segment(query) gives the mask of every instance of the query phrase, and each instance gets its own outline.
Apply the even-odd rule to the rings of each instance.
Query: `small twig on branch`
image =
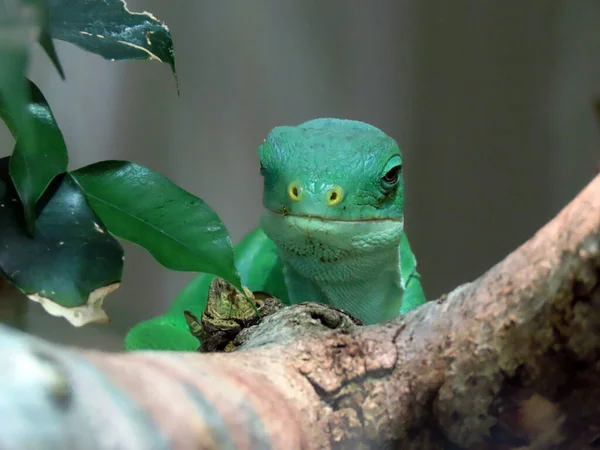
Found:
[[[304,304],[282,309],[243,333],[250,333],[235,352],[210,354],[145,352],[118,354],[64,349],[3,327],[0,331],[0,449],[33,448],[123,448],[132,449],[177,448],[277,448],[284,449],[377,448],[429,449],[440,448],[549,448],[586,449],[600,443],[600,361],[600,175],[555,218],[526,243],[478,279],[402,317],[375,326],[358,326],[342,313],[322,305]]]

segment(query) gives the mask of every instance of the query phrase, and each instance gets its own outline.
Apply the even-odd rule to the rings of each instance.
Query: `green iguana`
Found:
[[[254,291],[268,292],[288,304],[310,301],[322,302],[345,310],[369,324],[383,321],[413,309],[425,302],[415,259],[404,231],[404,194],[401,153],[395,141],[375,127],[358,121],[325,118],[312,120],[297,126],[283,126],[274,128],[259,148],[260,170],[264,180],[263,204],[265,208],[259,227],[243,238],[235,248],[235,260],[243,285]],[[195,350],[199,344],[189,331],[184,314],[185,309],[200,317],[205,306],[209,284],[215,276],[202,274],[183,289],[165,314],[136,325],[128,334],[125,341],[125,349]]]

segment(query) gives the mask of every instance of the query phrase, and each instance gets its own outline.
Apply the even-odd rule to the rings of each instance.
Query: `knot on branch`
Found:
[[[336,330],[362,325],[360,320],[337,308],[319,303],[302,303],[287,307],[278,299],[265,292],[256,291],[252,292],[245,287],[245,295],[222,278],[215,277],[209,287],[207,305],[199,321],[189,310],[184,313],[191,333],[200,340],[200,352],[231,352],[241,347],[248,348],[305,336],[317,331]],[[263,321],[256,315],[257,310]],[[248,299],[254,302],[255,309]]]

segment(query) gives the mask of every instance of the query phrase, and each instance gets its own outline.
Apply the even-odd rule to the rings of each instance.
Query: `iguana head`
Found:
[[[316,119],[297,126],[284,126],[273,129],[259,149],[261,172],[264,178],[263,204],[267,210],[261,219],[261,226],[269,238],[275,242],[284,260],[308,278],[325,276],[322,264],[349,261],[344,267],[336,270],[335,277],[351,280],[367,276],[375,261],[374,254],[384,257],[384,251],[397,252],[403,230],[403,186],[401,169],[402,159],[396,142],[377,128],[358,121],[335,119]]]
[[[375,127],[358,121],[335,119],[316,119],[297,126],[281,126],[272,130],[259,149],[261,172],[264,178],[263,204],[267,210],[282,215],[301,216],[334,221],[362,221],[383,219],[401,221],[403,217],[403,198],[402,159],[400,151],[395,141]]]

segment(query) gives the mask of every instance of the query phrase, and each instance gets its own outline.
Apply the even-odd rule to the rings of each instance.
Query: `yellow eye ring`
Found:
[[[301,189],[296,181],[293,182],[288,185],[288,194],[289,198],[293,201],[300,201]]]
[[[336,206],[342,201],[344,193],[342,188],[338,186],[334,186],[327,194],[327,196],[326,200],[328,205],[331,206]]]

